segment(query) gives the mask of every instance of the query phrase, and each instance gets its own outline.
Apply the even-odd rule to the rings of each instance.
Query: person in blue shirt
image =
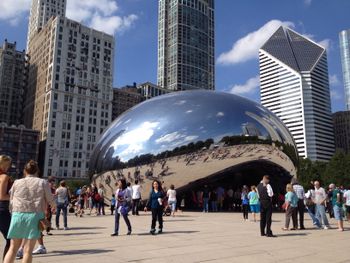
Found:
[[[285,202],[284,207],[286,211],[285,226],[285,227],[281,229],[286,231],[289,230],[290,217],[291,219],[292,217],[293,224],[293,228],[290,229],[291,230],[296,230],[297,228],[297,212],[298,202],[298,198],[293,189],[293,188],[292,184],[287,184],[286,189]]]
[[[110,202],[111,206],[111,215],[113,215],[115,208],[116,201],[115,196],[115,194],[112,194],[112,197]]]
[[[145,209],[146,213],[147,209],[151,210],[152,214],[152,220],[150,234],[154,235],[156,231],[156,225],[157,219],[159,224],[158,234],[161,234],[163,230],[163,200],[165,196],[165,195],[160,182],[156,180],[155,179],[152,183],[152,189],[149,196]]]

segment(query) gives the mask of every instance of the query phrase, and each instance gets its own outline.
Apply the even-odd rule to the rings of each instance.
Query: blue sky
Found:
[[[295,30],[310,37],[316,42],[327,46],[333,111],[344,110],[343,84],[339,48],[338,34],[341,30],[350,28],[349,12],[350,8],[350,1],[345,0],[215,0],[216,28],[216,89],[235,93],[259,101],[258,72],[259,74],[257,55],[259,45],[281,24],[290,26]],[[67,16],[88,25],[115,35],[116,39],[114,86],[118,87],[135,82],[139,83],[149,81],[156,83],[157,65],[157,14],[158,0],[68,0]],[[0,36],[1,43],[6,38],[10,41],[17,41],[19,49],[25,48],[30,0],[7,0],[0,2]]]

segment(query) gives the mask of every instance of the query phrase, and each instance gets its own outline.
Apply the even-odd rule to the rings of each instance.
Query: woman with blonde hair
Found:
[[[298,202],[298,198],[293,189],[293,188],[292,184],[287,184],[286,189],[285,201],[284,208],[286,210],[285,219],[285,227],[281,229],[285,231],[289,230],[289,227],[290,222],[290,218],[292,218],[293,224],[293,228],[290,229],[291,230],[296,230],[297,228],[297,212]]]
[[[48,204],[54,207],[55,203],[48,183],[46,180],[38,178],[39,171],[38,164],[32,160],[25,165],[24,172],[24,178],[15,181],[10,191],[10,203],[12,215],[8,234],[8,238],[11,239],[11,244],[3,263],[13,263],[15,260],[16,254],[23,240],[24,244],[24,253],[22,262],[28,263],[32,262],[32,253],[36,240],[40,238],[41,234],[39,227],[40,221],[45,218],[44,214]]]
[[[11,215],[9,209],[9,201],[10,197],[9,194],[9,190],[11,187],[11,180],[9,176],[7,174],[8,171],[11,166],[12,161],[10,157],[5,155],[0,155],[0,230],[2,234],[6,240],[6,244],[4,249],[3,258],[4,258],[10,246],[10,239],[7,238],[9,228],[11,219]]]
[[[249,203],[251,212],[252,212],[253,217],[253,221],[256,222],[256,214],[260,213],[259,197],[257,191],[257,189],[255,185],[253,185],[252,187],[251,185],[251,190],[248,195]]]

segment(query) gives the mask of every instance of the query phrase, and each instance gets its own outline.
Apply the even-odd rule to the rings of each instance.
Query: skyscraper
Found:
[[[159,0],[158,21],[158,86],[168,89],[175,90],[208,89],[214,89],[215,82],[214,55],[214,0]]]
[[[45,176],[51,175],[63,178],[68,177],[78,178],[86,176],[90,154],[98,137],[111,121],[112,109],[112,83],[114,48],[114,40],[113,36],[95,30],[69,19],[59,16],[50,18],[46,25],[31,38],[28,52],[30,65],[29,69],[28,90],[25,114],[27,126],[40,131],[41,149],[45,149],[41,155],[45,156],[42,171]]]
[[[23,124],[23,96],[26,85],[27,62],[25,52],[16,50],[16,43],[11,43],[6,40],[0,50],[0,92],[1,96],[0,101],[0,123],[4,122],[8,125],[16,125]]]
[[[65,17],[66,9],[66,4],[67,0],[32,0],[31,6],[28,26],[27,43],[27,51],[29,48],[29,44],[31,39],[37,32],[41,30],[52,16],[60,16]]]
[[[305,37],[288,28],[280,27],[259,50],[261,101],[262,105],[266,107],[277,115],[289,129],[292,134],[297,146],[300,157],[308,158],[312,160],[329,160],[332,156],[334,152],[334,135],[331,110],[330,94],[328,76],[327,56],[325,48]]]
[[[341,58],[343,72],[343,76],[345,93],[345,97],[346,109],[350,111],[350,29],[346,30],[344,30],[339,33],[339,35]]]

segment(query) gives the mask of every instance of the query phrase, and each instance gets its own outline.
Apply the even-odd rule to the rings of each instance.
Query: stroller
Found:
[[[172,212],[171,208],[168,203],[168,199],[166,197],[163,201],[164,207],[163,212],[163,216],[170,216]]]

